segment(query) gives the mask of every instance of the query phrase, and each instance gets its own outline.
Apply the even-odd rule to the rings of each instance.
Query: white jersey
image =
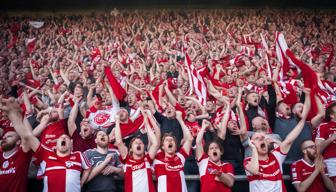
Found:
[[[101,109],[97,110],[96,108],[92,107],[89,110],[89,114],[87,114],[89,120],[89,124],[94,128],[96,129],[101,128],[107,128],[112,125],[114,124],[115,120],[114,118],[120,108],[119,106],[114,106],[116,107],[105,108],[107,109]]]

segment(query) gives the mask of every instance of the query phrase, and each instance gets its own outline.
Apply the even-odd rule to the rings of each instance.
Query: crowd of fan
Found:
[[[26,191],[27,173],[44,180],[44,191],[116,191],[115,177],[124,178],[124,191],[228,191],[234,184],[234,175],[246,174],[250,185],[250,191],[284,191],[283,178],[284,171],[291,174],[294,187],[299,191],[336,191],[336,82],[336,61],[334,57],[336,34],[335,11],[275,10],[114,10],[109,13],[86,16],[53,16],[40,18],[18,17],[0,17],[0,77],[1,103],[0,130],[1,144],[0,171],[0,191]],[[200,175],[200,182],[185,182],[185,175]],[[289,49],[280,41],[282,34],[286,39]],[[152,175],[156,176],[157,187],[153,184]],[[287,68],[285,59],[291,60]],[[38,172],[31,171],[38,166]],[[303,63],[295,65],[293,61]]]

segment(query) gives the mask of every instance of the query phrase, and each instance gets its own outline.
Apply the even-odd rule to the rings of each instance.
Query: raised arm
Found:
[[[68,131],[70,136],[72,136],[77,128],[77,126],[75,122],[78,114],[78,109],[79,101],[76,97],[74,100],[74,104],[71,110],[68,120]]]
[[[325,116],[325,113],[323,105],[320,99],[316,96],[314,96],[315,101],[317,105],[318,111],[318,113],[311,119],[311,123],[312,129],[314,129],[321,123]]]
[[[120,128],[120,117],[118,113],[115,117],[115,133],[114,131],[115,137],[115,141],[116,139],[115,146],[119,147],[118,148],[118,150],[120,154],[122,159],[125,159],[128,153],[128,149],[127,148],[123,142]]]
[[[62,78],[65,84],[68,86],[70,85],[70,82],[68,78],[67,79],[67,75],[68,69],[66,73],[65,73],[63,68],[61,66],[60,71],[60,75]]]
[[[222,139],[223,140],[225,140],[227,129],[227,125],[230,115],[231,110],[229,102],[226,102],[226,107],[224,115],[222,118],[220,125],[220,126],[217,131],[217,133],[218,137]]]
[[[161,133],[160,129],[156,121],[154,116],[153,115],[150,110],[145,110],[146,113],[150,123],[153,127],[155,136],[156,136],[156,138],[159,143],[160,146]]]
[[[168,85],[165,81],[164,88],[165,92],[168,98],[170,103],[174,106],[176,106],[177,101],[176,99],[168,87]]]
[[[47,126],[49,122],[50,118],[49,114],[45,114],[41,119],[41,120],[38,126],[37,125],[33,131],[32,130],[33,135],[37,137],[41,135],[40,134],[44,131]]]
[[[33,151],[37,151],[38,148],[40,144],[40,142],[32,133],[32,129],[27,119],[22,116],[20,106],[18,102],[13,98],[6,99],[0,98],[1,100],[0,105],[0,109],[5,112],[7,116],[12,123],[14,128],[21,138],[23,143],[26,145],[22,148],[26,151],[30,150],[29,149],[29,148],[33,150]]]
[[[200,158],[201,158],[204,152],[203,145],[203,138],[206,130],[210,125],[209,121],[205,120],[202,121],[202,126],[200,131],[198,133],[196,139],[196,148],[195,153],[197,162]]]
[[[193,136],[191,135],[190,131],[186,125],[185,124],[182,117],[182,112],[178,111],[176,111],[176,118],[178,121],[182,129],[183,133],[183,137],[184,141],[183,148],[188,155],[191,149],[193,140]]]
[[[251,161],[248,162],[245,167],[246,170],[253,175],[258,175],[259,173],[259,165],[258,152],[255,145],[254,145],[250,139],[248,140],[250,149],[251,147],[252,152]]]
[[[111,86],[108,84],[106,84],[106,86],[110,94],[112,101],[112,105],[115,106],[119,107],[119,102],[113,91]]]
[[[310,90],[306,89],[305,90],[306,98],[305,99],[304,106],[302,114],[302,118],[294,128],[287,136],[284,140],[280,145],[280,149],[283,153],[287,154],[290,149],[291,146],[295,139],[298,137],[302,130],[304,126],[308,113],[310,109]]]
[[[148,150],[148,154],[152,160],[153,159],[154,159],[156,155],[159,148],[159,140],[158,142],[157,138],[149,124],[147,117],[147,115],[145,115],[144,118],[145,127],[150,145]]]

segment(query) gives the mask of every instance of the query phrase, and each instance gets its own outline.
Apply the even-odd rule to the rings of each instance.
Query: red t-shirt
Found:
[[[71,138],[73,141],[73,151],[78,151],[83,152],[89,149],[93,149],[96,148],[95,137],[93,136],[89,138],[85,139],[84,139],[80,136],[78,131],[76,129],[71,137]]]
[[[223,183],[215,180],[216,175],[210,173],[214,170],[216,170],[220,172],[234,176],[234,169],[232,165],[228,163],[223,163],[217,164],[211,161],[208,156],[204,153],[203,153],[202,157],[198,160],[198,164],[200,176],[201,188],[201,192],[214,192],[212,191],[221,192],[231,192],[231,188],[227,186]]]
[[[316,139],[325,140],[329,138],[332,134],[336,134],[336,122],[332,121],[329,121],[331,122],[321,124],[317,129]],[[323,153],[323,157],[326,159],[332,158],[336,158],[336,149],[335,151],[336,145],[336,141],[334,141],[328,145],[325,149]]]
[[[292,164],[291,167],[291,172],[292,182],[293,184],[298,183],[298,184],[306,180],[312,173],[315,169],[315,164],[311,165],[304,160],[305,159],[300,159]],[[328,191],[324,185],[324,183],[321,174],[319,174],[314,180],[313,182],[306,191],[307,192],[323,192]]]
[[[5,157],[3,152],[1,153],[0,160],[0,191],[3,192],[24,192],[26,191],[26,187],[28,174],[28,170],[30,162],[32,155],[32,151],[26,152],[28,153],[23,152],[21,147],[19,147],[15,153],[8,157]]]

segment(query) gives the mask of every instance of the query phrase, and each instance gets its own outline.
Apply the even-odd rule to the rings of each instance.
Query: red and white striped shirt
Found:
[[[152,176],[151,165],[153,161],[147,153],[142,159],[134,159],[131,155],[127,155],[125,159],[120,158],[121,162],[125,165],[123,165],[123,169],[125,174],[124,179],[124,191],[127,192],[154,192],[155,190],[154,184],[152,178]]]
[[[81,173],[83,169],[89,169],[91,166],[89,162],[86,157],[79,152],[74,152],[67,156],[63,157],[58,156],[54,151],[40,144],[39,148],[36,152],[36,157],[40,160],[45,162],[44,188],[43,192],[80,192],[81,188],[80,183],[80,179]]]
[[[157,179],[158,192],[186,192],[187,190],[185,179],[184,171],[184,167],[185,161],[188,155],[182,147],[178,153],[177,153],[172,157],[167,157],[163,151],[159,151],[154,161],[153,165]]]
[[[279,147],[278,147],[268,154],[268,159],[266,160],[259,160],[259,173],[258,175],[254,175],[249,172],[246,169],[246,173],[249,183],[250,192],[269,192],[273,191],[282,192],[286,192],[286,190],[282,176],[282,164],[286,157],[286,155],[281,152]],[[244,160],[244,166],[245,166],[251,161],[251,157],[249,157]]]
[[[215,180],[216,175],[210,173],[214,170],[216,170],[220,172],[234,176],[234,169],[232,165],[228,163],[223,163],[217,164],[211,161],[208,156],[204,153],[203,153],[202,157],[198,160],[198,164],[200,176],[201,188],[201,192],[210,192],[214,191],[219,192],[231,192],[231,189],[223,183]]]

